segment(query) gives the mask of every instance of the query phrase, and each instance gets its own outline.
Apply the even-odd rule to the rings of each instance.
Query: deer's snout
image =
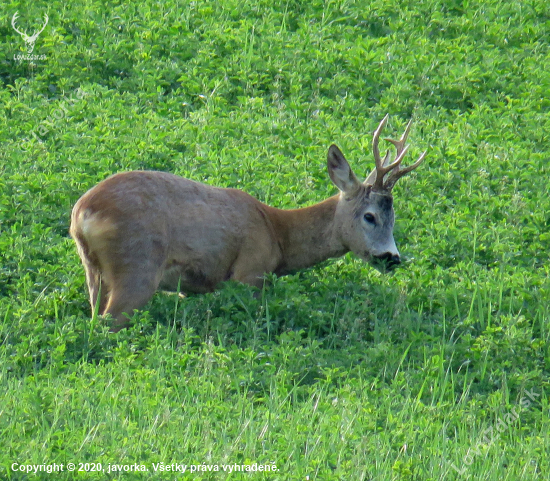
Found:
[[[389,270],[392,270],[400,264],[401,262],[399,254],[389,252],[385,253],[374,257],[374,259],[376,264],[384,267]]]

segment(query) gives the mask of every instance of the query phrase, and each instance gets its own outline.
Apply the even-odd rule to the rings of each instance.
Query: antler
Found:
[[[44,30],[48,23],[49,19],[48,15],[46,14],[44,14],[44,20],[45,18],[44,24],[41,29],[33,34],[32,38],[36,39],[40,33]]]
[[[18,12],[16,12],[13,16],[11,22],[12,26],[16,32],[23,36],[25,40],[36,40],[36,39],[40,33],[44,30],[48,23],[49,19],[48,15],[44,13],[44,23],[41,29],[33,34],[34,35],[30,36],[26,33],[26,31],[23,32],[18,29],[15,24],[16,21],[19,16]]]
[[[22,36],[24,37],[28,37],[29,36],[25,33],[27,32],[22,32],[16,27],[15,23],[19,15],[17,11],[13,16],[12,19],[11,23],[14,30]]]
[[[408,150],[408,146],[405,145],[412,123],[412,118],[408,123],[404,133],[399,140],[387,138],[383,139],[392,143],[396,148],[396,160],[389,164],[390,154],[389,150],[382,161],[380,156],[379,145],[379,141],[381,133],[386,124],[389,117],[388,113],[380,123],[373,136],[373,152],[376,166],[374,183],[372,184],[374,190],[382,190],[391,191],[397,180],[420,165],[427,154],[427,150],[421,154],[418,160],[414,164],[403,169],[399,167]],[[392,172],[384,183],[384,176],[390,171]],[[370,175],[366,182],[372,180]]]

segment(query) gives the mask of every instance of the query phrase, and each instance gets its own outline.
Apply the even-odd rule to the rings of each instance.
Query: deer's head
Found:
[[[46,26],[48,22],[49,18],[47,14],[44,15],[44,23],[40,30],[36,31],[33,35],[30,36],[24,31],[19,30],[16,26],[16,22],[18,17],[18,11],[13,15],[11,23],[14,30],[21,35],[27,47],[27,51],[30,55],[33,52],[36,40],[40,34]]]
[[[396,156],[394,161],[390,161],[390,151],[381,159],[379,148],[380,135],[389,118],[387,114],[374,132],[373,143],[373,151],[376,167],[363,183],[358,180],[341,151],[335,144],[329,148],[327,163],[330,177],[340,191],[335,221],[335,231],[340,235],[342,244],[361,258],[372,263],[375,267],[383,269],[392,269],[400,263],[400,255],[393,238],[394,219],[393,198],[391,191],[397,180],[420,165],[428,151],[423,153],[415,163],[402,169],[401,163],[409,147],[405,145],[411,126],[410,120],[400,140],[386,139],[396,147]]]

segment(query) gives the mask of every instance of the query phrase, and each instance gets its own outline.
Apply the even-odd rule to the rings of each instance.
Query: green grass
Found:
[[[69,2],[13,2],[0,5],[0,389],[0,479],[102,479],[437,480],[541,480],[549,473],[550,428],[548,411],[550,316],[550,214],[548,141],[550,129],[550,6],[549,2],[449,1],[398,2],[330,1],[257,1],[104,3],[97,0]],[[70,210],[82,193],[113,172],[135,169],[165,170],[212,185],[241,188],[272,206],[288,208],[310,205],[335,193],[324,166],[329,144],[337,142],[358,174],[372,170],[371,133],[385,114],[390,113],[389,136],[399,135],[409,118],[414,116],[410,160],[430,146],[427,162],[395,186],[396,242],[407,262],[391,276],[382,275],[350,254],[288,277],[273,278],[259,296],[251,287],[229,283],[215,293],[182,298],[158,292],[144,311],[135,313],[132,329],[113,335],[90,313],[82,268],[68,230]],[[192,465],[277,465],[278,471],[268,473],[154,472],[153,463]],[[31,33],[47,11],[50,19],[33,52],[47,57],[34,63],[13,59],[24,52],[24,43],[9,23],[17,10],[21,27]],[[101,463],[105,471],[26,475],[12,469],[12,464],[64,464]],[[109,464],[146,465],[148,473],[106,473]]]

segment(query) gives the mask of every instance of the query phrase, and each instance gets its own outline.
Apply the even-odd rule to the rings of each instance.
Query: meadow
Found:
[[[550,472],[549,364],[550,314],[550,158],[550,5],[547,1],[439,0],[369,2],[362,0],[258,0],[105,2],[98,0],[11,1],[0,5],[0,432],[0,480],[256,479],[261,480],[545,480]],[[409,162],[429,146],[427,161],[395,186],[396,242],[405,261],[392,275],[382,274],[351,254],[285,277],[268,276],[262,291],[229,281],[214,293],[185,297],[162,292],[132,318],[132,327],[113,335],[89,308],[83,268],[68,232],[71,207],[86,190],[113,173],[136,169],[163,170],[215,186],[241,188],[269,205],[287,209],[311,205],[337,193],[326,172],[327,148],[336,142],[358,175],[372,170],[371,134],[386,113],[391,114],[386,134],[397,137],[412,116]],[[36,42],[33,60],[25,60],[26,45],[10,23],[19,11],[18,25],[30,34],[50,18]],[[48,466],[64,464],[63,473],[24,473],[18,466]],[[270,466],[270,471],[228,472],[228,466]]]

